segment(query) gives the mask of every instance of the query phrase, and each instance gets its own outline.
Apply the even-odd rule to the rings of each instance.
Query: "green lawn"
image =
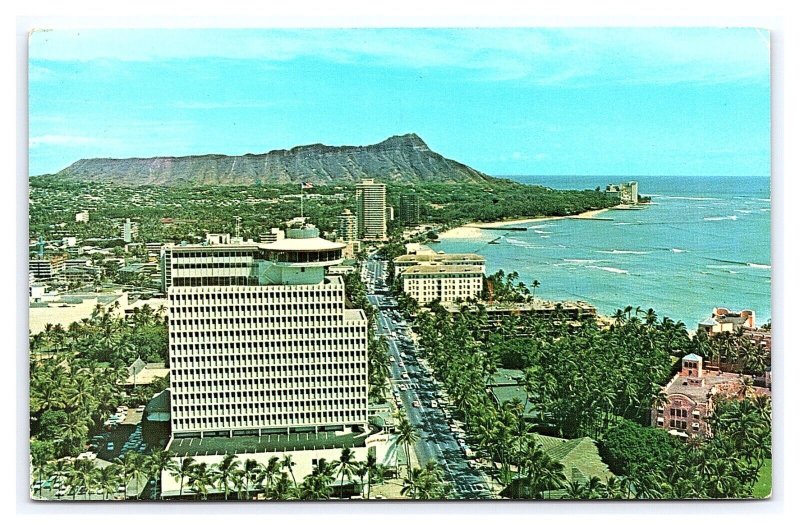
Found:
[[[772,487],[772,463],[771,459],[766,459],[759,473],[759,478],[754,488],[753,492],[754,498],[766,498],[771,495]]]

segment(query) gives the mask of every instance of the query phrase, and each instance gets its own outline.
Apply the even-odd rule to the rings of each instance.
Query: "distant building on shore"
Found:
[[[747,381],[750,377],[714,369],[706,369],[703,364],[703,359],[695,354],[688,354],[682,358],[682,369],[663,389],[665,400],[655,404],[651,412],[652,426],[667,429],[670,434],[685,438],[707,437],[712,434],[707,421],[713,412],[715,401],[722,397],[743,397],[746,392],[769,395],[769,389],[757,387],[748,387]]]
[[[618,196],[622,204],[638,204],[639,200],[638,183],[637,181],[629,181],[631,182],[616,184],[611,184],[607,185],[605,192],[609,194],[613,194]]]
[[[414,194],[403,194],[400,198],[398,211],[399,219],[404,226],[415,226],[420,224],[420,203],[418,195]]]
[[[372,179],[364,179],[357,185],[356,190],[358,233],[360,239],[370,241],[384,241],[387,237],[387,231],[386,188],[385,184],[377,183]]]

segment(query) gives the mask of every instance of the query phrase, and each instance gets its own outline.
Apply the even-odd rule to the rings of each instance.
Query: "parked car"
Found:
[[[114,443],[113,441],[109,441],[106,446],[106,451],[110,452],[114,451]]]
[[[415,408],[419,408],[421,405],[421,404],[418,400],[414,400],[412,404]]]

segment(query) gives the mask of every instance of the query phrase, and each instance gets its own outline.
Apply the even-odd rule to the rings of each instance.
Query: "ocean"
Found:
[[[592,219],[561,219],[553,221],[520,223],[527,231],[486,230],[480,240],[447,239],[434,246],[438,250],[448,252],[474,252],[487,257],[487,275],[500,270],[518,272],[522,281],[529,285],[535,280],[541,282],[535,296],[551,300],[584,300],[596,306],[601,313],[608,314],[626,306],[652,308],[660,315],[684,321],[690,330],[710,315],[714,307],[754,310],[759,326],[771,319],[770,177],[658,177],[516,176],[510,178],[528,184],[538,184],[557,189],[591,189],[630,180],[638,180],[640,194],[652,197],[652,203],[642,210],[611,210]],[[491,240],[501,236],[497,244],[488,244]]]

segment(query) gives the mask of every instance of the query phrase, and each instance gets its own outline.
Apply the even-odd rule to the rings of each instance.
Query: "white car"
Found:
[[[434,400],[434,401],[431,402],[431,408],[438,408],[438,402]]]
[[[407,372],[403,372],[402,374],[402,378],[406,379],[410,379],[410,377],[408,373]]]
[[[414,400],[412,404],[415,408],[419,408],[421,405],[421,404],[418,400]]]
[[[401,386],[399,387],[401,391],[405,391],[409,388],[404,384],[401,384],[403,385],[399,385]]]

